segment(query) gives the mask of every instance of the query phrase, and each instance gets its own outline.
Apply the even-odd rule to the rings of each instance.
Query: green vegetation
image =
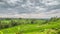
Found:
[[[29,19],[17,18],[11,18],[13,19],[9,18],[5,18],[0,20],[0,34],[60,34],[60,18],[54,17],[55,18],[47,19]]]

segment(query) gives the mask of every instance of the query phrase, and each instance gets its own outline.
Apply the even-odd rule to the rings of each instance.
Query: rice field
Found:
[[[60,19],[57,20],[56,18],[56,22],[55,19],[54,20],[51,20],[51,21],[49,20],[48,22],[47,20],[36,20],[31,23],[31,20],[26,21],[26,20],[23,19],[23,20],[22,19],[20,23],[22,22],[23,24],[16,25],[17,26],[9,27],[9,28],[5,28],[0,30],[0,34],[60,34]],[[17,23],[19,20],[17,20]],[[7,24],[9,21],[7,21]],[[30,22],[28,23],[28,22]],[[33,22],[35,22],[33,23]],[[23,22],[24,22],[24,23]],[[25,23],[26,23],[26,24]]]

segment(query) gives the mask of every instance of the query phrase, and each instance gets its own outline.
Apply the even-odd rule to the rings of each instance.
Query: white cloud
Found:
[[[41,2],[47,6],[51,6],[60,4],[60,2],[59,2],[56,0],[44,0]]]
[[[15,2],[20,0],[7,0],[8,3],[17,3]]]
[[[37,6],[35,7],[36,11],[35,12],[37,13],[44,12],[48,9],[43,7]]]
[[[21,5],[23,7],[27,7],[31,8],[35,6],[33,5],[36,3],[31,3],[31,1],[29,0],[27,0],[26,3]]]
[[[2,0],[7,3],[11,6],[14,6],[19,3],[16,2],[20,2],[20,0]],[[23,1],[21,1],[21,2],[22,2]]]
[[[6,6],[10,8],[8,8],[5,11],[3,11],[3,13],[0,13],[0,16],[3,16],[3,17],[17,17],[18,18],[18,17],[21,17],[21,18],[50,18],[50,17],[54,17],[54,16],[60,16],[60,9],[59,10],[58,9],[56,11],[53,6],[58,5],[60,4],[60,2],[57,1],[55,0],[42,0],[40,3],[42,2],[43,5],[40,6],[36,6],[35,2],[36,2],[36,0],[28,0],[25,3],[23,3],[21,5],[14,7],[15,6],[15,4],[19,4],[19,3],[17,3],[17,1],[19,2],[23,2],[23,0],[3,0],[8,3],[9,5],[7,5],[5,4],[5,6],[4,6],[4,3],[0,2],[0,4],[3,4],[3,6],[2,7],[6,7]],[[53,7],[53,9],[49,11],[48,9],[49,9],[49,6],[52,6]],[[25,13],[23,14],[24,13],[18,14],[20,11],[22,12],[22,11],[25,11]],[[26,9],[27,11],[23,10]],[[11,8],[11,6],[14,6]],[[45,7],[45,6],[48,6],[48,7]],[[21,9],[21,8],[24,8],[24,9]],[[28,13],[30,11],[31,13]],[[11,5],[10,7],[8,6]],[[45,5],[44,7],[43,5]],[[3,14],[5,12],[5,14]],[[47,11],[45,12],[45,11]],[[14,7],[14,8],[13,7]],[[51,9],[51,8],[50,8]],[[21,9],[21,10],[20,10]],[[48,10],[48,11],[47,10]],[[6,12],[5,11],[6,11]]]
[[[10,13],[9,15],[7,14],[8,15],[4,14],[4,16],[3,16],[0,14],[2,17],[6,17],[13,18],[13,17],[16,18],[21,18],[19,17],[24,18],[49,18],[57,16],[60,17],[60,13],[52,14],[41,13],[35,14],[30,14],[32,13],[28,14],[16,14],[18,13],[11,15]]]
[[[14,10],[12,8],[8,8],[7,10]]]
[[[0,4],[4,4],[2,5],[6,4],[4,2],[0,2]]]
[[[49,14],[59,14],[60,13],[60,9],[55,9],[57,10],[52,10],[48,12],[45,13]]]
[[[23,4],[22,3],[21,7],[25,7],[27,5]]]

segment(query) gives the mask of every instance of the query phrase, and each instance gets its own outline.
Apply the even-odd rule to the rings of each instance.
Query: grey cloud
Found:
[[[51,14],[57,13],[58,14],[60,12],[59,10],[60,10],[60,0],[0,0],[0,14],[11,14],[11,15],[14,15],[14,14],[24,14],[25,12],[26,14],[33,14],[33,13],[36,14],[36,13],[44,13],[44,14],[47,14],[50,13]],[[52,12],[52,10],[56,10],[56,9],[59,9],[59,10],[55,11],[53,13],[51,13]],[[47,12],[49,12],[47,13]],[[57,11],[58,11],[58,12]]]

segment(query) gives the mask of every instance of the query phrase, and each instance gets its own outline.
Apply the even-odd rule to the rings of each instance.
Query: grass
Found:
[[[39,24],[34,23],[36,24],[25,24],[20,25],[9,28],[3,29],[0,30],[0,34],[59,34],[60,32],[60,20],[54,21],[50,21],[50,22],[43,24],[42,25],[42,21],[44,23],[44,21],[38,20],[34,22],[36,22]],[[25,21],[23,20],[24,23],[27,22],[29,22],[27,21]],[[40,25],[39,23],[40,21]],[[30,19],[29,21],[30,22]]]
[[[24,34],[38,34],[36,33],[40,34],[44,32],[45,30],[45,29],[58,28],[58,26],[60,26],[59,24],[60,24],[60,23],[56,23],[57,24],[51,24],[53,25],[49,24],[40,25],[36,24],[31,24],[23,25],[19,26],[21,25],[17,26],[14,27],[1,30],[0,29],[0,33],[9,34],[13,34],[14,33],[15,34],[20,32]]]

